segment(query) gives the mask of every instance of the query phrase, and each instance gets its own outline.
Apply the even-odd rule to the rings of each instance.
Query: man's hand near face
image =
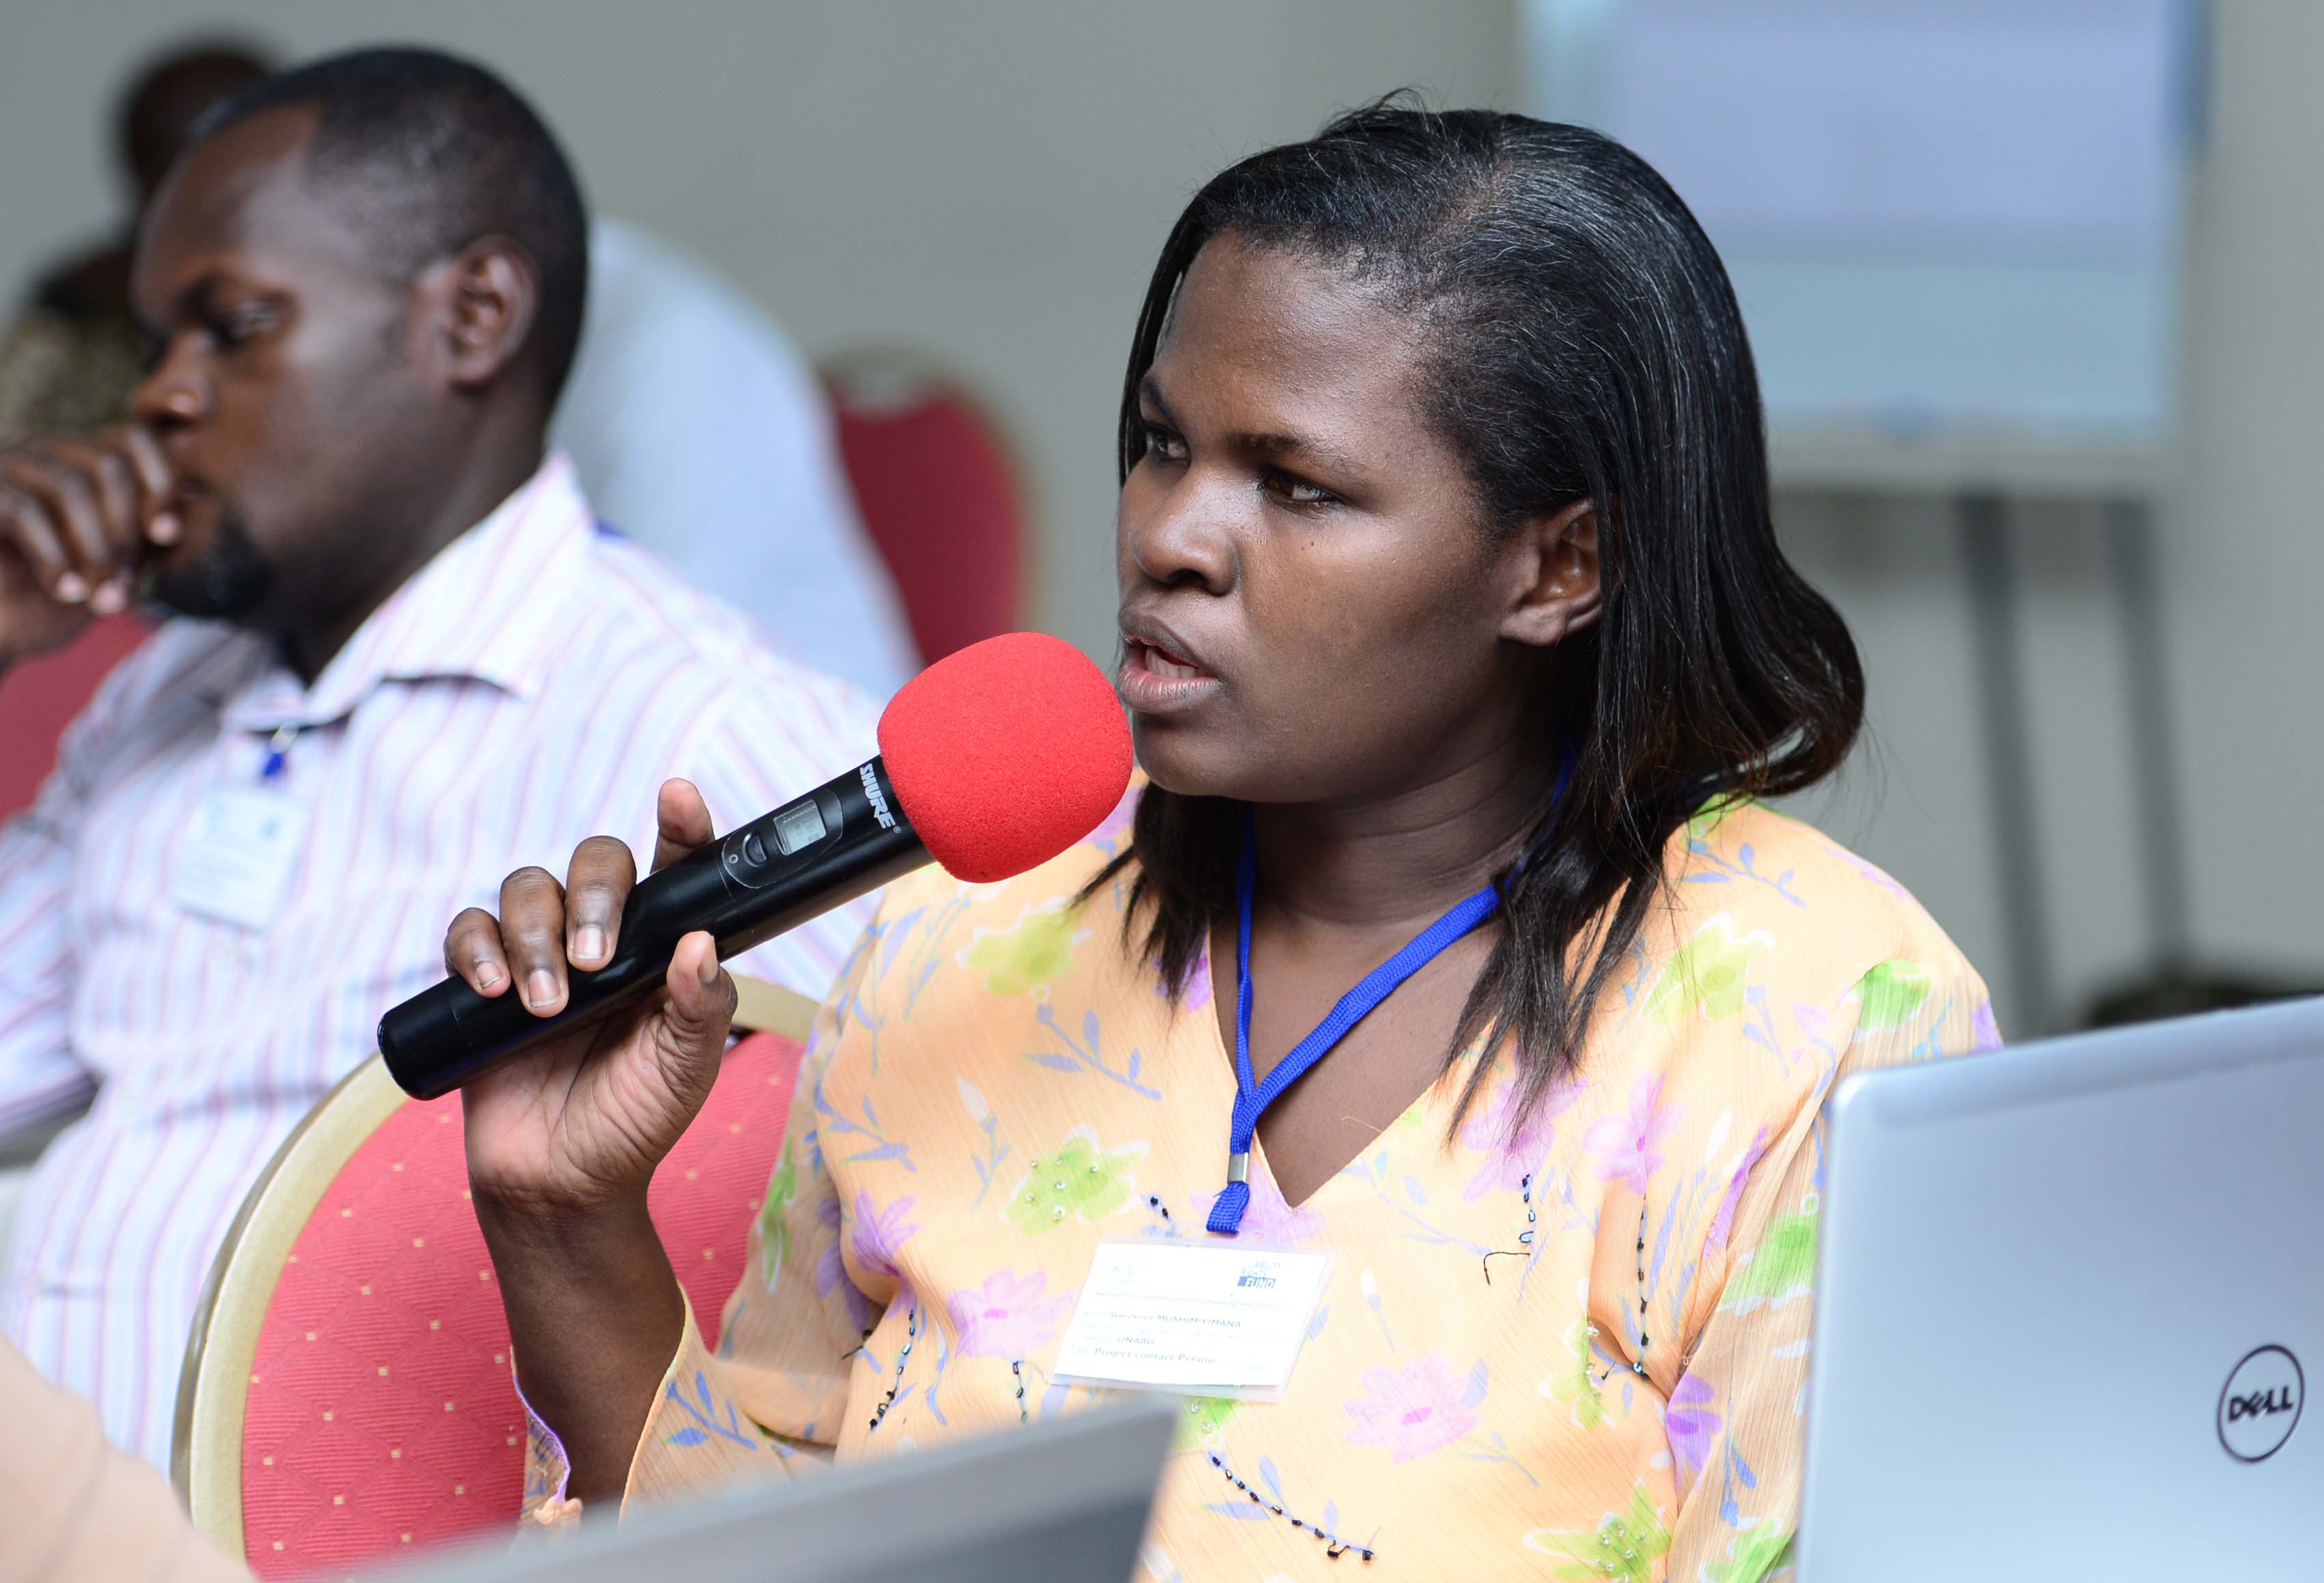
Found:
[[[128,426],[89,436],[34,436],[0,450],[0,667],[65,643],[95,618],[125,609],[134,594],[140,567],[154,549],[174,543],[181,528],[172,504],[173,479],[160,446],[146,430]]]

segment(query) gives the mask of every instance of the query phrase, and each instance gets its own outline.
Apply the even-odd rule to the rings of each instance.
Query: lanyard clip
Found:
[[[268,743],[268,755],[262,767],[260,777],[262,782],[271,781],[282,773],[286,765],[288,750],[297,737],[298,727],[286,724],[274,730]]]
[[[1231,1153],[1227,1164],[1226,1180],[1229,1183],[1242,1183],[1248,1180],[1250,1156],[1248,1152]]]

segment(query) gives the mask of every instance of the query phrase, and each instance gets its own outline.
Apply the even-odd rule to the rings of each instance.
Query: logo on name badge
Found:
[[[2227,1380],[2218,1407],[2218,1431],[2223,1447],[2240,1462],[2254,1463],[2268,1458],[2283,1446],[2298,1424],[2304,1401],[2304,1376],[2295,1355],[2282,1346],[2269,1345],[2255,1348],[2240,1361]]]
[[[1237,1288],[1271,1289],[1278,1284],[1277,1273],[1280,1268],[1279,1263],[1275,1261],[1259,1261],[1245,1267],[1239,1275],[1236,1282]]]

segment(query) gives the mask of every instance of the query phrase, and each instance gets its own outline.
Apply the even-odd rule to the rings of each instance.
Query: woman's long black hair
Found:
[[[1180,284],[1204,242],[1222,233],[1330,264],[1426,328],[1425,412],[1462,458],[1496,535],[1585,499],[1597,508],[1603,606],[1598,623],[1558,645],[1558,699],[1541,728],[1565,736],[1575,752],[1567,793],[1553,806],[1547,787],[1521,864],[1501,875],[1501,932],[1468,1000],[1447,1063],[1480,1036],[1513,1046],[1520,1080],[1510,1130],[1578,1060],[1591,1016],[1668,882],[1665,851],[1675,830],[1712,800],[1786,794],[1821,781],[1841,763],[1862,723],[1863,673],[1845,623],[1783,557],[1772,526],[1762,413],[1753,361],[1730,283],[1709,240],[1669,184],[1626,148],[1589,130],[1489,111],[1430,113],[1397,97],[1339,118],[1311,141],[1252,155],[1210,181],[1175,225],[1137,321],[1120,415],[1120,468],[1125,478],[1148,449],[1138,398]],[[1132,844],[1089,888],[1132,875],[1126,927],[1174,994],[1184,988],[1216,920],[1233,917],[1239,805],[1148,788],[1136,810]],[[1465,1115],[1491,1066],[1479,1062],[1460,1100]]]

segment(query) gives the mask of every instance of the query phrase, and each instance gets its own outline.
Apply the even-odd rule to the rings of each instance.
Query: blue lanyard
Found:
[[[283,773],[287,765],[287,751],[298,734],[297,727],[286,725],[276,729],[270,739],[267,756],[261,768],[260,778],[262,783],[272,782]]]
[[[1210,1209],[1206,1230],[1215,1234],[1235,1236],[1249,1202],[1249,1160],[1257,1122],[1275,1099],[1323,1059],[1368,1014],[1411,976],[1489,919],[1500,904],[1498,888],[1490,884],[1461,901],[1342,995],[1322,1023],[1292,1049],[1261,1083],[1255,1079],[1250,1047],[1253,997],[1250,957],[1257,862],[1250,819],[1246,814],[1237,881],[1239,915],[1236,1061],[1237,1094],[1232,1111],[1226,1185]]]

